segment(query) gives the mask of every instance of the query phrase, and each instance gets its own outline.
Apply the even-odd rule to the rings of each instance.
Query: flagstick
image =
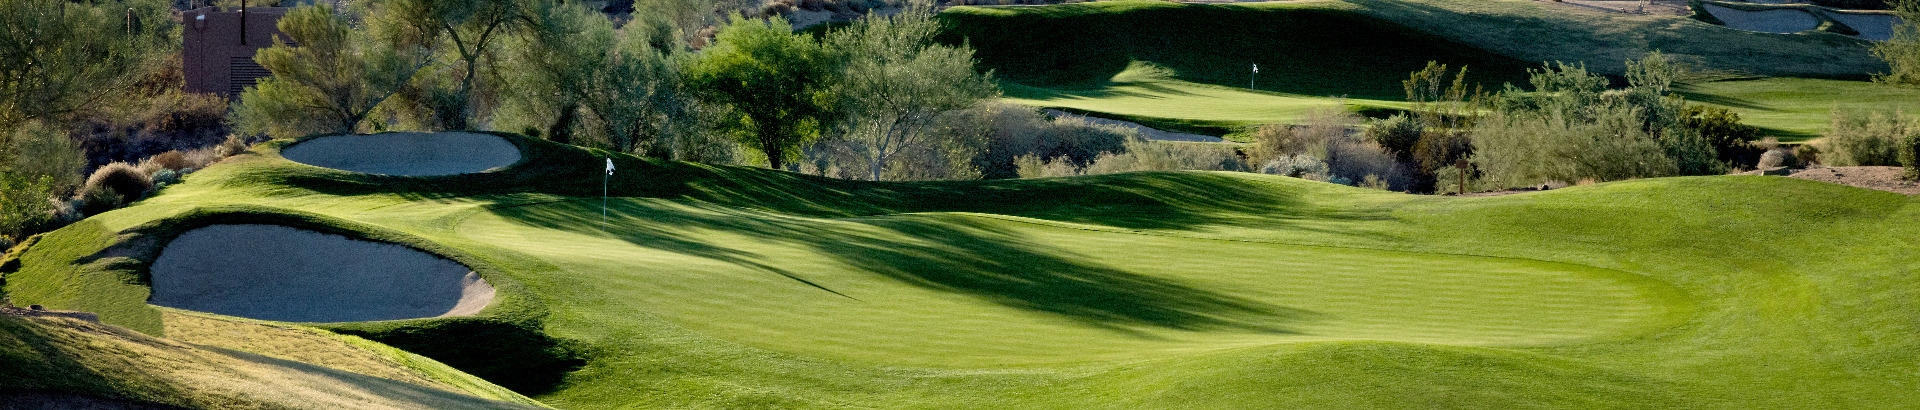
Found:
[[[606,172],[603,172],[603,214],[602,227],[603,233],[606,233],[608,225],[608,184],[610,179],[611,173],[610,171]]]

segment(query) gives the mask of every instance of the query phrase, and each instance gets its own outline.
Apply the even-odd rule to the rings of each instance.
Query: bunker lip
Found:
[[[461,132],[422,133],[418,132],[395,132],[378,134],[347,134],[319,137],[299,142],[282,149],[281,154],[286,159],[308,165],[353,172],[401,176],[435,176],[477,173],[513,165],[521,160],[522,154],[516,145],[499,136],[481,133]]]
[[[278,225],[212,225],[185,232],[165,246],[151,270],[152,295],[149,304],[254,319],[293,322],[355,322],[474,315],[493,301],[495,290],[468,267],[428,253],[395,244],[368,241]]]

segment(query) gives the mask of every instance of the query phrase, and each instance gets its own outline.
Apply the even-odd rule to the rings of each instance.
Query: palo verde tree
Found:
[[[409,104],[403,109],[396,107],[396,113],[403,114],[422,127],[448,129],[471,129],[489,102],[483,82],[483,60],[495,55],[498,42],[516,32],[527,21],[528,7],[536,3],[511,0],[379,0],[366,3],[368,26],[373,35],[395,48],[421,48],[437,53],[436,63],[427,67],[401,95]]]
[[[0,0],[0,77],[0,137],[29,120],[42,120],[51,125],[66,124],[70,119],[120,105],[134,98],[133,90],[147,74],[162,67],[168,56],[178,50],[178,26],[168,18],[169,2],[156,0],[104,1]]]
[[[736,17],[717,32],[714,42],[692,61],[686,72],[688,84],[707,99],[731,107],[730,124],[741,144],[766,156],[769,167],[777,169],[797,157],[799,146],[818,137],[834,109],[830,90],[832,79],[829,55],[821,45],[805,34],[796,34],[784,19],[774,18],[765,21]]]
[[[843,117],[839,124],[838,148],[864,165],[870,180],[881,180],[889,166],[906,152],[925,152],[926,145],[939,143],[928,129],[939,115],[948,111],[966,108],[997,94],[997,88],[988,77],[975,71],[973,51],[969,46],[948,46],[935,43],[933,38],[940,28],[928,5],[916,5],[902,14],[869,16],[826,38],[828,48],[839,54],[835,94],[839,99]]]
[[[636,19],[616,30],[608,17],[576,2],[540,1],[531,10],[524,35],[510,38],[499,72],[509,85],[497,119],[510,129],[516,126],[534,129],[555,142],[601,144],[616,150],[664,158],[673,157],[672,140],[688,122],[692,104],[677,74],[686,47],[668,20],[649,14],[636,13]],[[573,135],[577,129],[585,132],[583,136]]]
[[[329,5],[320,4],[296,8],[280,19],[277,25],[298,47],[276,38],[273,46],[257,52],[254,59],[273,74],[241,94],[240,101],[234,105],[232,117],[237,129],[247,133],[264,133],[281,139],[317,133],[358,131],[373,111],[399,92],[412,77],[432,60],[422,48],[402,48],[370,38]]]

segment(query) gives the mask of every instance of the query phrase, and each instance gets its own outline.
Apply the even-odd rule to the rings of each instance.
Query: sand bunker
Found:
[[[345,322],[474,315],[492,301],[494,289],[465,266],[433,255],[398,245],[366,241],[277,225],[213,225],[184,233],[169,243],[151,269],[152,294],[150,304],[255,319],[295,322]]]
[[[518,147],[498,136],[466,132],[422,133],[403,132],[366,135],[340,135],[315,138],[282,149],[282,156],[295,162],[322,167],[356,172],[405,176],[426,176],[474,173],[511,165],[522,159]]]
[[[1900,22],[1900,18],[1894,15],[1882,14],[1860,14],[1840,12],[1828,12],[1827,15],[1837,21],[1859,32],[1858,38],[1874,41],[1886,41],[1891,38],[1894,26]]]
[[[1702,4],[1704,8],[1728,27],[1741,30],[1772,33],[1797,33],[1815,29],[1820,25],[1820,20],[1808,12],[1795,9],[1777,9],[1758,11],[1746,11],[1710,4]]]

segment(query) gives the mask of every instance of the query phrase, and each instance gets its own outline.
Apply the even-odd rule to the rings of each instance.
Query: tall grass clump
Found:
[[[1825,152],[1822,158],[1826,164],[1836,166],[1901,166],[1900,158],[1902,142],[1920,133],[1920,119],[1905,115],[1901,111],[1860,113],[1834,110],[1830,130],[1825,136]]]
[[[105,165],[95,170],[86,181],[82,190],[82,198],[91,200],[94,196],[109,193],[122,204],[129,203],[140,199],[154,188],[150,175],[144,172],[134,165],[122,162],[118,162]]]

